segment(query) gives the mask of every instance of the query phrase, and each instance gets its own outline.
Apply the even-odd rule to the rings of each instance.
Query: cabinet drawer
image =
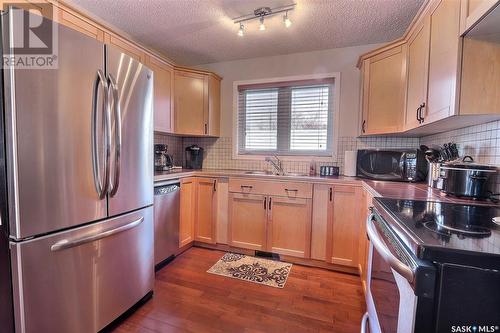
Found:
[[[229,192],[259,194],[276,196],[306,198],[312,198],[312,184],[297,182],[288,182],[268,181],[240,178],[229,180]]]

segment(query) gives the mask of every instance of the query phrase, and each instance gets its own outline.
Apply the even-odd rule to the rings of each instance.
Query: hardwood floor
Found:
[[[359,332],[360,321],[365,309],[363,293],[359,277],[352,275],[296,265],[292,269],[285,287],[280,289],[211,274],[206,272],[225,252],[198,248],[191,248],[157,273],[154,297],[141,307],[114,329],[116,333],[131,332],[248,332]]]

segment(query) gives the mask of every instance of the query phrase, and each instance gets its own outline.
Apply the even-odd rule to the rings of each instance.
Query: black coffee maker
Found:
[[[171,156],[167,153],[168,146],[164,144],[155,144],[154,146],[155,160],[154,158],[155,171],[168,171],[172,168],[173,164],[173,160]]]
[[[200,147],[196,145],[192,145],[185,148],[185,158],[186,162],[185,165],[187,169],[202,169],[203,157],[203,148]]]

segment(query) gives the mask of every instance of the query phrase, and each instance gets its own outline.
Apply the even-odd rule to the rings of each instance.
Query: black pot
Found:
[[[478,164],[464,161],[443,164],[440,169],[440,176],[443,180],[443,190],[445,193],[460,197],[465,197],[477,199],[485,199],[489,197],[492,186],[492,182],[497,171],[496,166]]]

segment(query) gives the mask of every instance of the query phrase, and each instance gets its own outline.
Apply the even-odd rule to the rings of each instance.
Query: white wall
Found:
[[[213,71],[223,77],[221,89],[221,137],[232,137],[233,81],[262,79],[287,76],[337,72],[341,72],[340,111],[340,117],[339,136],[356,136],[359,116],[359,84],[360,74],[356,66],[359,55],[375,48],[381,44],[367,45],[284,55],[207,64],[198,67]]]

